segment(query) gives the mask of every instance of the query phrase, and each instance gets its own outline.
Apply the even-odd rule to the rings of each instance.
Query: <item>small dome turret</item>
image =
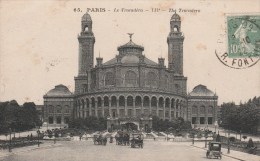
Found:
[[[195,87],[194,88],[192,91],[192,92],[189,93],[189,96],[216,96],[216,94],[215,94],[204,85],[200,85],[202,84],[198,85]]]
[[[92,21],[91,16],[87,13],[85,13],[82,17],[81,21]]]
[[[132,35],[133,35],[132,33],[128,33],[130,38],[130,41],[127,43],[123,45],[118,47],[118,50],[120,55],[123,54],[123,55],[126,54],[130,54],[141,55],[144,50],[144,47],[136,44],[132,41]]]
[[[180,21],[181,19],[181,17],[177,14],[176,13],[172,15],[171,20],[172,21]]]
[[[45,96],[48,97],[65,97],[72,96],[72,94],[67,87],[61,84],[56,86],[55,87],[55,88],[50,90],[50,92],[49,90]]]

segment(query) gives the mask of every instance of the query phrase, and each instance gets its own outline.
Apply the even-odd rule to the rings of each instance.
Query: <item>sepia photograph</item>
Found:
[[[260,0],[254,0],[149,0],[110,0],[0,0],[0,161],[144,161],[201,161],[212,160],[235,161],[260,161]]]

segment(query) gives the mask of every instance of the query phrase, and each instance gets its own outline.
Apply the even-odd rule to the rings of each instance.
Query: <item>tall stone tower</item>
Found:
[[[79,36],[78,35],[79,47],[79,70],[78,74],[80,75],[84,75],[87,74],[88,71],[93,68],[94,58],[94,47],[95,39],[94,35],[92,31],[92,20],[89,14],[87,13],[85,13],[82,18],[81,23],[81,32]]]
[[[170,23],[170,32],[167,38],[168,48],[168,66],[169,70],[174,71],[175,74],[183,75],[183,45],[184,37],[181,31],[181,19],[179,15],[175,13],[171,18]]]
[[[88,92],[90,88],[91,80],[91,69],[93,68],[94,58],[94,49],[95,39],[94,35],[92,31],[92,20],[89,14],[85,13],[82,18],[81,21],[81,31],[79,37],[78,35],[79,47],[79,52],[78,65],[79,63],[78,70],[78,75],[75,79],[75,92],[76,94]]]

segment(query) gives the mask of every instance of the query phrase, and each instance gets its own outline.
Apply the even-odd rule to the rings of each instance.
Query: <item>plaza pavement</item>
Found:
[[[94,161],[157,161],[199,161],[210,160],[206,158],[206,152],[203,146],[203,142],[199,143],[195,142],[194,146],[191,145],[191,142],[173,142],[146,140],[144,142],[144,148],[142,149],[137,148],[133,149],[128,146],[121,146],[117,145],[108,143],[107,146],[93,145],[93,141],[90,140],[86,141],[60,141],[55,144],[51,141],[46,142],[38,147],[37,145],[28,147],[14,149],[10,154],[7,150],[4,152],[0,150],[0,161],[83,161],[87,160]],[[259,161],[259,157],[253,157],[248,154],[237,152],[231,151],[230,155],[226,155],[223,148],[223,154],[222,161],[226,161],[245,160],[243,159],[245,156],[247,161]]]

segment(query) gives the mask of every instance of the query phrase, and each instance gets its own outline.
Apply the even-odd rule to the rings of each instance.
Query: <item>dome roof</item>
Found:
[[[80,21],[92,21],[91,16],[87,13],[86,13],[82,16],[82,20]]]
[[[172,15],[171,20],[172,21],[180,21],[181,19],[179,15],[175,13],[175,14]]]
[[[121,62],[124,63],[139,63],[139,58],[137,56],[133,55],[126,55],[122,58]]]
[[[141,46],[136,44],[131,40],[129,42],[123,45],[118,47],[118,50],[125,48],[137,48],[142,50],[143,52],[144,48],[144,47]]]
[[[56,88],[50,90],[50,92],[49,90],[45,96],[50,97],[59,97],[66,96],[64,97],[69,96],[73,95],[72,94],[67,87],[61,84],[62,85],[58,85],[54,87]]]
[[[199,84],[201,85],[199,85],[195,87],[194,88],[191,93],[188,94],[191,96],[216,96],[211,90],[207,89],[207,87],[206,86]]]

